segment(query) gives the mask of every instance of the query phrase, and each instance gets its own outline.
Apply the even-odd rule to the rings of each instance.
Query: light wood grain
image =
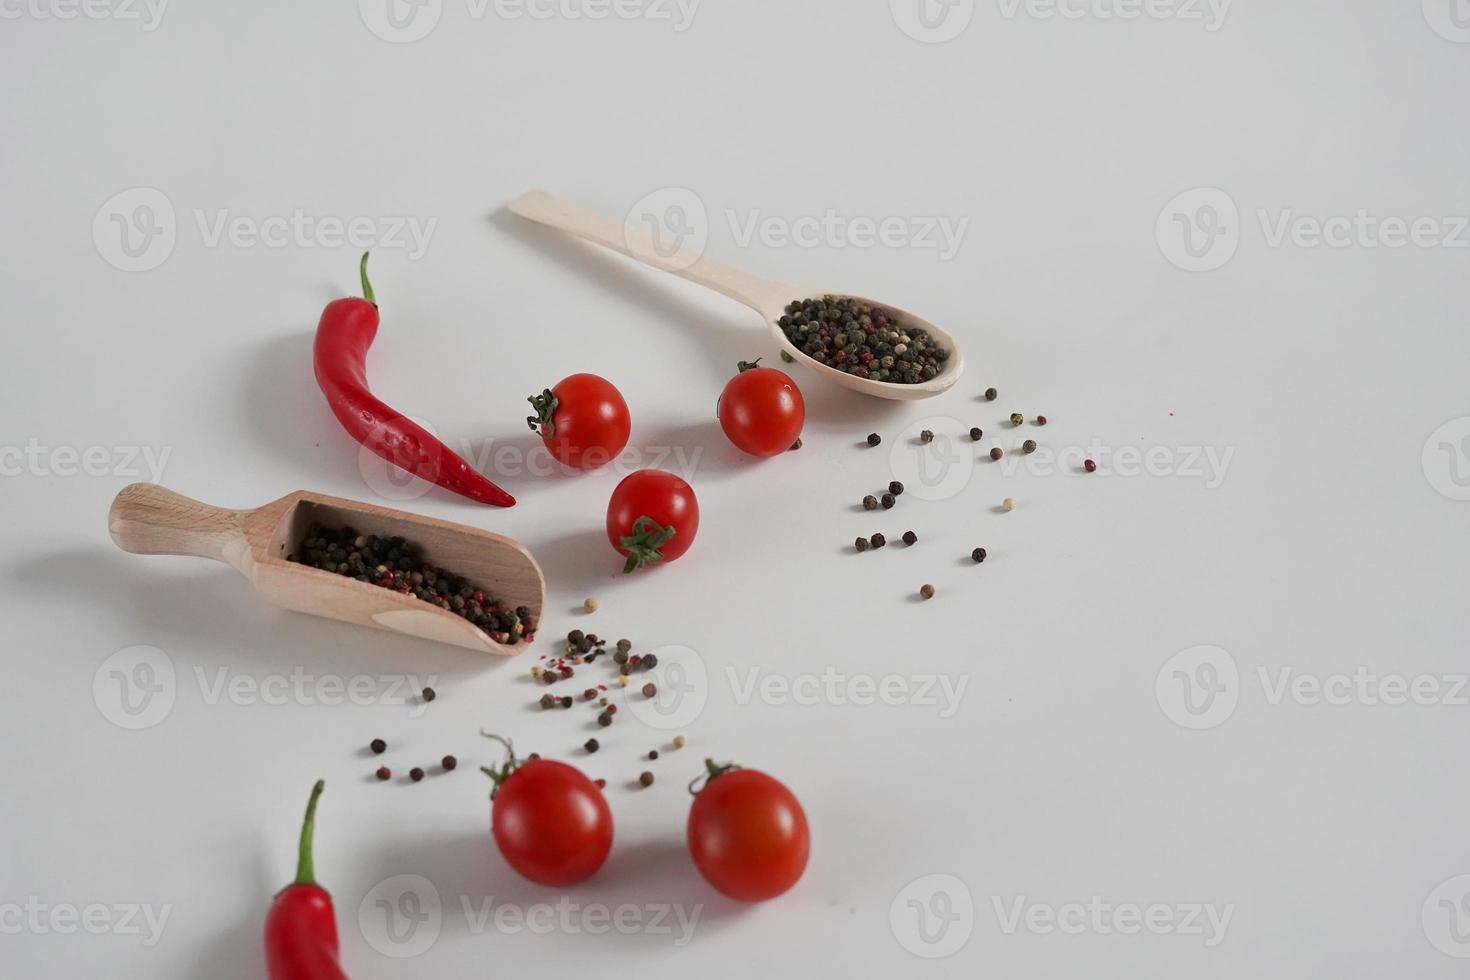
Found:
[[[491,532],[392,509],[299,490],[259,509],[235,510],[212,507],[154,484],[138,483],[123,489],[114,500],[109,515],[109,531],[120,548],[135,554],[195,556],[225,562],[241,572],[264,601],[282,608],[507,656],[522,652],[527,643],[499,644],[467,620],[408,595],[286,560],[313,521],[332,527],[351,526],[362,534],[399,535],[422,545],[424,559],[470,581],[510,607],[527,606],[539,625],[545,601],[544,577],[533,556],[517,542]]]
[[[557,229],[714,290],[757,311],[763,317],[774,340],[800,364],[835,384],[876,397],[894,400],[916,400],[940,394],[954,385],[964,368],[964,358],[953,336],[926,320],[886,302],[836,290],[804,287],[755,275],[717,261],[684,246],[665,253],[647,231],[621,223],[542,190],[531,190],[509,202],[508,209],[521,217]],[[936,377],[917,384],[899,384],[860,378],[812,360],[788,340],[778,322],[789,302],[829,294],[884,307],[896,314],[902,326],[922,329],[952,353]]]

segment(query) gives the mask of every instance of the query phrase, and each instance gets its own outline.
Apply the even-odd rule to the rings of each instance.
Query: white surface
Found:
[[[1449,977],[1463,974],[1449,914],[1468,889],[1465,691],[1431,706],[1271,702],[1282,669],[1321,680],[1357,669],[1454,685],[1465,664],[1468,445],[1466,238],[1459,248],[1270,245],[1281,215],[1466,216],[1470,47],[1434,0],[1234,4],[1218,29],[1174,18],[1038,18],[1041,8],[982,2],[954,41],[927,45],[904,35],[883,2],[705,2],[686,31],[648,20],[509,19],[450,0],[430,35],[403,45],[374,37],[352,3],[170,4],[154,31],[124,19],[39,19],[40,0],[0,23],[4,447],[5,784],[0,810],[0,971],[9,976],[260,977],[259,929],[271,894],[289,878],[299,813],[312,778],[326,776],[316,864],[336,897],[346,965],[353,976],[738,976],[758,961],[776,975]],[[635,445],[704,452],[692,474],[706,515],[696,548],[675,566],[622,580],[600,529],[612,477],[502,476],[521,505],[496,512],[432,491],[406,506],[513,534],[539,554],[551,584],[547,639],[574,626],[698,650],[713,682],[686,749],[657,761],[653,790],[627,789],[659,735],[625,715],[587,769],[609,779],[618,840],[608,868],[566,898],[584,908],[663,903],[702,907],[692,942],[672,952],[672,936],[514,932],[465,917],[488,897],[520,911],[563,897],[511,876],[488,841],[483,725],[580,761],[584,717],[532,712],[528,667],[265,610],[226,567],[121,555],[104,533],[110,496],[144,472],[125,447],[168,451],[164,483],[211,503],[254,506],[300,486],[376,501],[310,377],[309,340],[323,302],[355,288],[355,248],[208,244],[195,212],[260,220],[301,210],[312,217],[436,220],[425,254],[379,246],[372,262],[386,321],[370,361],[377,388],[450,439],[527,450],[524,396],[578,369],[615,378],[635,411]],[[963,336],[971,367],[956,391],[923,405],[883,404],[809,383],[804,450],[761,464],[736,456],[711,420],[717,392],[738,357],[772,353],[753,317],[717,296],[518,225],[500,207],[534,185],[622,216],[643,196],[683,186],[707,207],[710,252],[752,270],[889,297]],[[712,894],[684,859],[685,782],[707,752],[777,773],[806,803],[816,843],[806,878],[780,902],[740,909]],[[869,516],[852,505],[886,481],[902,429],[932,415],[935,429],[1070,446],[1169,448],[1174,475],[1042,474],[979,463],[954,496]],[[726,668],[791,679],[831,668],[866,680],[939,674],[967,685],[957,714],[922,705],[738,703]],[[805,216],[969,220],[958,255],[921,248],[737,243],[725,211],[792,221]],[[1225,936],[1065,933],[1005,923],[1018,898],[1050,909],[1090,902],[1230,907]],[[445,903],[441,929],[415,958],[385,957],[364,936],[382,880],[426,875]],[[104,660],[137,644],[164,651],[177,679],[174,705],[152,728],[118,728]],[[138,186],[161,190],[177,215],[173,253],[149,272],[122,270],[104,203]],[[249,691],[297,672],[336,679],[436,675],[437,703],[327,706],[293,693],[274,706]],[[1240,213],[1198,274],[1172,264],[1170,198],[1195,188],[1220,188]],[[1207,731],[1177,726],[1178,700],[1170,658],[1204,644],[1227,651],[1239,678]],[[66,934],[16,917],[31,897],[47,906],[167,906],[163,936]],[[452,776],[378,786],[359,748],[381,735],[398,773],[453,751],[465,762]],[[927,945],[906,902],[938,889],[960,921]],[[912,528],[921,545],[852,556],[854,535]],[[104,476],[68,475],[61,447],[105,447]],[[1182,465],[1195,448],[1233,456],[1216,487]],[[1046,430],[1006,431],[1010,411],[1051,415]],[[589,593],[603,603],[595,617],[570,612]],[[910,597],[927,580],[940,596],[922,607]],[[876,452],[855,446],[873,428],[887,437]]]

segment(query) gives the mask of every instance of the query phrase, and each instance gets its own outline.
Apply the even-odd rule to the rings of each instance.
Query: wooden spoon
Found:
[[[538,564],[526,549],[510,539],[478,529],[381,507],[299,490],[255,510],[229,510],[209,506],[150,483],[136,483],[120,491],[109,511],[109,531],[118,547],[135,554],[189,555],[225,562],[243,573],[264,601],[283,608],[502,655],[520,654],[527,643],[500,644],[467,620],[417,598],[285,559],[315,521],[329,527],[351,526],[363,534],[404,537],[421,545],[425,558],[483,588],[509,607],[528,606],[533,624],[540,622],[545,596],[544,580]]]
[[[508,206],[514,214],[574,235],[709,288],[749,306],[763,316],[775,341],[798,361],[830,381],[865,394],[893,400],[913,400],[936,396],[954,385],[964,368],[963,357],[952,335],[921,318],[883,302],[836,291],[798,286],[755,276],[704,256],[700,251],[681,246],[671,251],[645,230],[624,225],[541,190],[532,190],[512,200]],[[859,378],[813,360],[788,340],[778,322],[790,302],[829,293],[884,307],[897,315],[900,325],[924,330],[951,354],[935,378],[916,384],[902,384]]]

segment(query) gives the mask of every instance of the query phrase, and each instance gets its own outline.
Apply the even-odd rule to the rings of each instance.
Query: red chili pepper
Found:
[[[365,252],[359,265],[364,298],[349,297],[333,301],[324,309],[315,338],[314,359],[316,378],[339,422],[357,441],[387,461],[423,479],[481,503],[506,507],[513,506],[516,500],[477,471],[430,433],[371,394],[364,361],[379,326],[379,312],[366,270],[368,256]]]
[[[267,916],[264,935],[269,980],[347,980],[338,961],[339,946],[331,896],[315,882],[312,847],[316,805],[325,784],[319,779],[313,787],[301,830],[297,874],[294,882],[276,895]]]

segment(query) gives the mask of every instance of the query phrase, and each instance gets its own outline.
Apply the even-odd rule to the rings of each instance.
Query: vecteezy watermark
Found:
[[[975,14],[975,0],[889,0],[891,15],[896,25],[909,37],[923,43],[943,43],[957,38],[967,29]]]
[[[1054,935],[1138,936],[1145,933],[1157,936],[1199,937],[1206,948],[1214,948],[1224,941],[1235,910],[1234,904],[1194,903],[1159,903],[1110,902],[1095,894],[1087,900],[1056,904],[1034,901],[1022,895],[1008,898],[992,895],[991,904],[1001,932],[1009,937],[1022,931],[1039,936]]]
[[[160,484],[173,447],[131,446],[100,446],[45,445],[33,437],[24,445],[0,445],[0,478],[26,476],[47,478],[98,477],[145,479]]]
[[[355,252],[371,250],[399,250],[415,261],[427,252],[439,218],[408,215],[354,215],[313,214],[300,207],[279,214],[241,215],[228,208],[193,208],[191,214],[199,243],[205,248],[332,249],[349,247]],[[113,195],[95,212],[92,229],[94,245],[103,260],[125,272],[145,272],[159,267],[172,255],[180,236],[180,224],[171,199],[157,188],[135,186]]]
[[[1275,666],[1259,665],[1248,676],[1254,678],[1265,706],[1398,708],[1409,707],[1470,707],[1470,673],[1380,673],[1365,665],[1357,665],[1351,670],[1326,673],[1305,672],[1289,665]],[[1170,658],[1160,670],[1155,681],[1156,700],[1166,716],[1181,727],[1197,730],[1217,728],[1233,715],[1246,687],[1235,658],[1218,646],[1199,646],[1184,650]]]
[[[637,697],[630,699],[627,706],[634,717],[656,731],[668,731],[686,727],[698,719],[707,705],[710,692],[709,674],[703,658],[692,648],[680,645],[664,645],[649,652],[657,658],[659,674],[656,694],[653,698]]]
[[[1040,21],[1133,21],[1142,19],[1202,24],[1205,31],[1212,33],[1222,28],[1233,0],[996,0],[1002,17],[1008,20],[1022,18]]]
[[[509,935],[641,935],[666,937],[673,947],[685,947],[692,939],[703,910],[702,904],[660,903],[624,903],[613,905],[577,901],[564,894],[555,902],[519,903],[499,900],[494,896],[459,895],[457,902],[446,904],[432,881],[420,875],[406,874],[391,877],[375,885],[364,897],[358,908],[358,926],[370,946],[387,957],[402,959],[416,957],[433,948],[448,918],[458,914],[466,931],[476,936],[491,932]]]
[[[1422,7],[1425,19],[1436,33],[1447,40],[1463,44],[1470,44],[1470,0],[1422,0]]]
[[[1364,206],[1339,214],[1318,215],[1302,214],[1292,208],[1256,208],[1253,212],[1266,248],[1397,250],[1406,248],[1459,250],[1470,248],[1470,215],[1449,214],[1404,216],[1379,214]],[[1238,206],[1230,195],[1217,187],[1202,187],[1181,193],[1165,205],[1156,220],[1155,233],[1160,252],[1175,266],[1190,272],[1211,272],[1227,264],[1242,244],[1243,229]]]
[[[139,937],[142,947],[152,948],[159,942],[173,908],[172,904],[155,905],[148,903],[88,903],[80,905],[67,902],[48,903],[35,895],[29,895],[24,902],[0,902],[0,935],[71,935],[81,932],[93,935],[118,935]]]
[[[691,189],[680,187],[665,187],[644,195],[629,208],[624,222],[624,244],[632,255],[644,262],[674,272],[690,268],[702,258],[708,243],[710,228],[708,212],[701,197]]]
[[[1421,461],[1423,472],[1431,487],[1447,498],[1458,501],[1470,501],[1470,415],[1447,421],[1430,434],[1423,447]]]
[[[969,889],[962,880],[947,874],[930,874],[914,880],[903,887],[890,903],[889,916],[890,930],[903,949],[917,956],[928,959],[946,958],[960,951],[969,940],[975,924],[974,902]]]
[[[509,22],[584,21],[598,22],[607,20],[638,21],[669,25],[675,33],[683,33],[691,27],[702,0],[463,0],[464,15],[472,21],[481,21],[490,17]],[[358,0],[360,18],[371,33],[389,43],[411,43],[427,37],[439,25],[444,11],[444,0]]]
[[[1443,882],[1433,889],[1424,901],[1421,911],[1421,924],[1426,937],[1435,949],[1447,956],[1460,959],[1470,959],[1470,874],[1461,874]]]
[[[845,672],[829,665],[821,673],[780,674],[757,666],[741,670],[733,666],[726,666],[726,678],[737,705],[748,705],[755,701],[772,706],[858,706],[917,707],[935,709],[941,719],[951,718],[958,712],[970,679],[969,675],[917,674],[891,674],[879,675]]]
[[[437,675],[392,674],[374,675],[315,674],[298,667],[289,672],[260,675],[243,674],[222,666],[211,671],[196,665],[191,674],[201,702],[207,706],[229,705],[238,707],[299,705],[332,707],[347,706],[403,705],[411,707],[415,717],[426,709],[419,692],[438,683]],[[105,659],[93,675],[93,701],[102,716],[116,726],[131,730],[147,729],[162,723],[174,709],[181,688],[179,676],[170,656],[153,646],[134,646],[120,650]]]
[[[80,19],[99,21],[137,22],[146,34],[158,29],[170,0],[0,0],[0,20],[18,20],[22,19],[68,21]]]
[[[835,249],[871,249],[877,247],[896,250],[934,251],[940,261],[949,261],[959,253],[970,222],[970,218],[941,215],[888,215],[879,217],[841,214],[830,208],[819,215],[784,216],[767,214],[759,209],[751,209],[743,215],[730,208],[724,213],[736,246],[746,248],[756,241],[769,248],[789,247]]]

